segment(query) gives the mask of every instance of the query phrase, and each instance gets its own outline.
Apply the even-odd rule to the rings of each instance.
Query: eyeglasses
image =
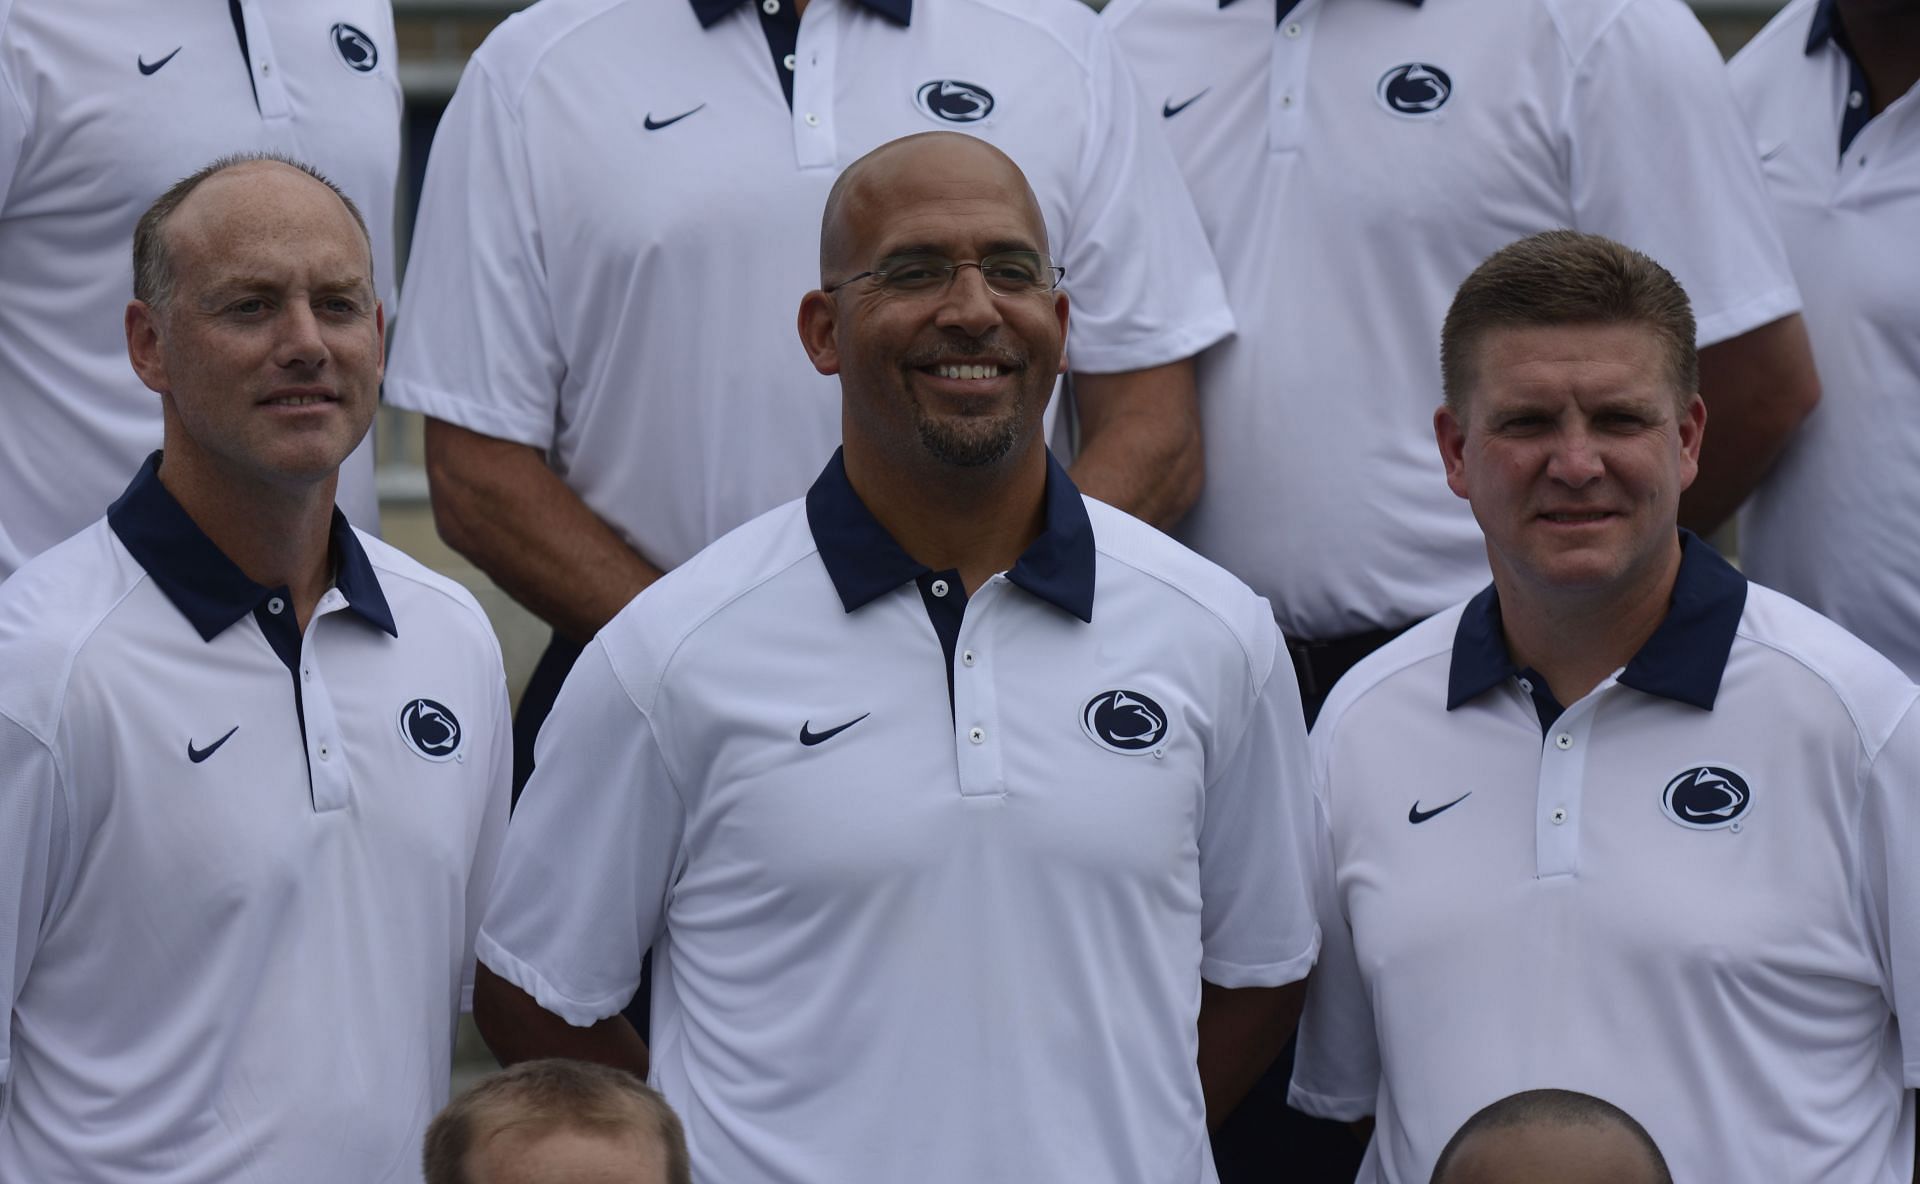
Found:
[[[915,253],[886,257],[871,270],[862,272],[821,289],[830,294],[859,279],[873,278],[886,292],[904,295],[928,295],[945,291],[960,268],[977,267],[990,292],[1007,297],[1039,294],[1055,290],[1065,277],[1065,270],[1035,251],[1009,251],[989,254],[976,261],[954,261],[935,254]]]

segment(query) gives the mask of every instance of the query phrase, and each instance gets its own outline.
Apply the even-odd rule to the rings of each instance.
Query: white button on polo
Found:
[[[318,747],[318,755],[323,762],[328,761],[330,757],[330,748],[327,743],[323,741]]]
[[[1294,98],[1290,93],[1282,96],[1281,105],[1285,108],[1290,108],[1294,102]]]
[[[971,742],[977,745],[984,743],[985,737],[985,733],[983,728],[976,726],[970,730],[968,735]]]
[[[282,613],[285,607],[285,603],[280,597],[274,597],[269,599],[267,606],[269,613],[276,615]]]
[[[935,580],[931,585],[931,593],[937,598],[943,598],[948,594],[949,586],[945,580]]]
[[[783,67],[790,72],[796,69],[796,55],[789,53],[783,59]]]
[[[1847,99],[1847,104],[1850,109],[1859,109],[1862,105],[1864,100],[1863,95],[1860,91],[1855,90],[1850,92]]]
[[[1567,818],[1567,812],[1564,807],[1554,808],[1550,815],[1551,821],[1555,826],[1564,824]]]
[[[779,0],[763,0],[761,7],[764,12],[770,15],[777,14],[780,10],[780,5]]]
[[[818,126],[819,122],[819,117],[813,113],[807,113],[804,117],[804,121],[810,126]]]
[[[1570,734],[1566,733],[1561,733],[1555,739],[1555,743],[1558,748],[1562,750],[1566,750],[1572,748],[1573,740]]]
[[[303,679],[310,682],[312,678],[312,672],[310,668],[306,668],[302,670]]]
[[[1303,28],[1299,22],[1291,22],[1285,28],[1285,35],[1289,38],[1297,38],[1301,35]]]
[[[972,650],[963,651],[962,658],[963,665],[970,667],[975,664],[975,656]]]
[[[1531,694],[1534,689],[1533,683],[1529,679],[1521,678],[1518,680],[1520,688],[1526,693]]]

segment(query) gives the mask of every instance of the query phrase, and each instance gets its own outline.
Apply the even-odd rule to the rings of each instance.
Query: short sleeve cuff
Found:
[[[478,935],[476,946],[478,960],[494,973],[529,994],[544,1009],[575,1027],[584,1028],[620,1012],[633,995],[630,988],[623,996],[611,995],[582,1001],[562,992],[529,964],[509,953],[483,930]]]
[[[487,436],[544,450],[552,446],[553,424],[549,418],[508,414],[497,408],[479,405],[469,400],[404,379],[389,376],[383,386],[382,399],[386,405],[416,412]]]
[[[1294,957],[1278,962],[1255,964],[1238,963],[1215,957],[1203,957],[1200,968],[1201,977],[1207,982],[1228,989],[1247,987],[1275,987],[1289,984],[1305,978],[1317,959],[1320,943],[1317,927],[1305,949]]]
[[[1224,305],[1211,314],[1195,321],[1158,330],[1149,337],[1139,337],[1123,342],[1087,342],[1071,338],[1068,345],[1069,368],[1075,372],[1101,374],[1128,372],[1170,364],[1193,356],[1231,334],[1236,327],[1232,314]]]
[[[1793,286],[1776,289],[1741,303],[1732,308],[1700,317],[1696,327],[1696,340],[1702,346],[1712,345],[1734,338],[1802,310],[1802,302],[1798,292]]]
[[[1350,1122],[1357,1121],[1374,1113],[1377,1101],[1372,1093],[1343,1095],[1324,1093],[1306,1088],[1296,1081],[1289,1085],[1288,1102],[1290,1106],[1312,1116],[1329,1120]]]

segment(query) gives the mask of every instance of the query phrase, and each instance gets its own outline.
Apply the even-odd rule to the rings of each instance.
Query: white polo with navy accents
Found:
[[[505,828],[510,760],[508,709],[498,644],[469,594],[334,517],[335,580],[301,635],[287,589],[258,587],[221,554],[158,482],[152,460],[103,520],[30,563],[0,588],[0,975],[9,1017],[0,1057],[0,1180],[53,1184],[325,1184],[419,1181],[423,1130],[447,1098],[455,1019],[471,989],[472,943]]]
[[[1847,48],[1832,1],[1795,0],[1739,53],[1730,66],[1735,90],[1747,114],[1798,282],[1807,299],[1805,317],[1824,396],[1746,507],[1740,534],[1742,561],[1749,573],[1831,616],[1895,661],[1912,678],[1920,675],[1920,540],[1910,526],[1920,515],[1920,339],[1920,154],[1920,89],[1896,97],[1872,117],[1866,77]]]
[[[9,427],[0,436],[0,578],[101,516],[161,436],[160,399],[140,382],[128,362],[122,317],[132,289],[131,242],[136,220],[170,185],[223,155],[244,151],[279,151],[321,169],[361,208],[371,233],[376,281],[393,319],[395,198],[402,102],[389,0],[253,0],[146,3],[123,0],[8,0],[0,3],[0,356],[0,391],[6,394]],[[343,465],[338,498],[352,522],[377,527],[371,438]]]
[[[1224,273],[1239,332],[1198,359],[1207,459],[1206,491],[1176,534],[1269,597],[1288,636],[1324,640],[1404,625],[1466,598],[1489,579],[1482,539],[1465,502],[1447,495],[1430,425],[1441,395],[1439,329],[1457,287],[1486,256],[1520,237],[1561,226],[1605,235],[1644,251],[1671,269],[1689,293],[1703,345],[1733,337],[1795,311],[1800,306],[1717,50],[1681,0],[1365,0],[1115,0],[1104,16],[1164,124]]]
[[[520,802],[478,948],[485,964],[574,1025],[614,1016],[632,996],[645,949],[654,948],[652,1078],[685,1121],[696,1177],[739,1184],[1097,1180],[1109,1184],[1214,1181],[1196,1061],[1200,983],[1270,987],[1303,978],[1318,947],[1309,887],[1316,844],[1297,693],[1267,607],[1232,578],[1136,520],[1082,497],[1050,459],[1045,530],[1014,566],[967,596],[956,571],[932,572],[908,557],[858,500],[837,455],[807,496],[743,526],[636,598],[583,653],[539,739],[536,771]]]
[[[1426,622],[1360,664],[1336,689],[1313,732],[1315,775],[1333,837],[1324,953],[1309,992],[1290,1100],[1322,1118],[1378,1117],[1360,1181],[1424,1184],[1451,1134],[1480,1107],[1520,1090],[1552,1086],[1595,1094],[1626,1110],[1649,1130],[1679,1181],[1907,1181],[1912,1173],[1913,1086],[1920,1085],[1920,1024],[1902,1022],[1920,999],[1920,876],[1912,856],[1920,836],[1920,691],[1866,645],[1794,601],[1745,580],[1699,540],[1688,535],[1670,614],[1630,663],[1563,711],[1543,681],[1508,658],[1493,589]]]
[[[506,21],[474,55],[434,143],[408,275],[410,306],[387,380],[388,400],[473,431],[543,449],[571,488],[650,562],[671,568],[734,526],[802,494],[841,436],[839,386],[809,368],[793,331],[799,295],[819,285],[819,223],[829,187],[847,165],[885,141],[938,129],[979,135],[1010,154],[1033,186],[1074,307],[1068,358],[1077,372],[1124,372],[1187,359],[1232,328],[1219,277],[1176,167],[1094,13],[1073,0],[813,0],[797,24],[790,4],[708,0],[548,0]]]

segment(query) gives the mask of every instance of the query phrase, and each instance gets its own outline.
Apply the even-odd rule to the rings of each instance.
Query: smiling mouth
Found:
[[[319,404],[332,403],[337,401],[333,396],[322,394],[305,394],[276,397],[263,401],[263,405],[279,407],[301,407]]]
[[[942,363],[923,367],[924,371],[940,378],[954,380],[982,380],[996,378],[1012,372],[1008,367],[996,363],[978,364],[964,364]]]
[[[1558,524],[1580,524],[1597,522],[1611,518],[1615,515],[1609,511],[1594,511],[1590,512],[1549,512],[1541,515],[1545,520]]]

